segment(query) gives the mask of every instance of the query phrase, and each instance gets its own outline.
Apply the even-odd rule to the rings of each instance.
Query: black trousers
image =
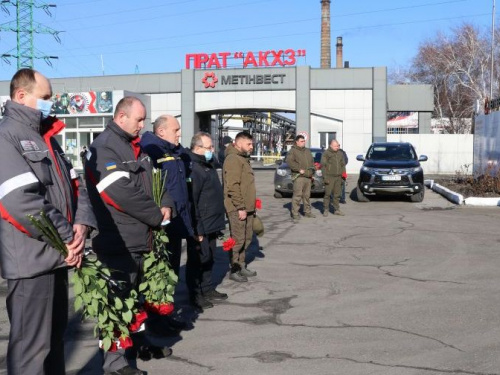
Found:
[[[213,289],[212,280],[212,269],[214,264],[214,260],[216,245],[217,233],[211,233],[206,235],[205,235],[202,242],[194,242],[188,245],[187,249],[188,255],[186,266],[186,282],[191,298],[201,295]]]
[[[6,303],[10,324],[10,330],[7,354],[7,367],[9,375],[65,375],[64,343],[63,339],[68,320],[68,273],[66,267],[29,279],[8,280],[8,292]]]

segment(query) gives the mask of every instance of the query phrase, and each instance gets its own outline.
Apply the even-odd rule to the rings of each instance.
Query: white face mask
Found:
[[[45,119],[49,116],[54,102],[49,100],[37,99],[36,107],[42,114],[42,118]]]
[[[211,160],[213,156],[213,152],[208,150],[207,149],[204,153],[204,155],[207,161],[210,161]]]

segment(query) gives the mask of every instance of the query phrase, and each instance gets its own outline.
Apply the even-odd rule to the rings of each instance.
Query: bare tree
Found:
[[[436,38],[422,43],[409,71],[409,76],[412,82],[431,84],[434,86],[434,93],[435,109],[434,118],[445,120],[445,130],[450,133],[471,133],[471,119],[474,114],[475,103],[478,99],[482,104],[489,95],[490,69],[491,62],[489,38],[486,33],[481,34],[478,28],[470,24],[465,24],[454,29],[449,36],[439,33]]]

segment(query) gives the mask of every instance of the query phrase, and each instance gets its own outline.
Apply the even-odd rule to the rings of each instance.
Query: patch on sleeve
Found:
[[[175,160],[175,158],[171,156],[166,156],[164,157],[156,160],[157,164],[159,164],[163,162]]]
[[[107,170],[117,169],[116,168],[117,166],[115,162],[110,162],[105,164]]]
[[[25,151],[39,151],[40,149],[36,143],[36,142],[29,140],[22,140],[20,141],[22,149]]]

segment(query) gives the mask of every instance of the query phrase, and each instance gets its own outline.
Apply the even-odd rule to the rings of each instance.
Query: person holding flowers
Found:
[[[149,157],[141,151],[139,133],[143,129],[146,116],[145,105],[136,97],[125,97],[117,103],[112,121],[109,122],[106,128],[90,146],[85,165],[86,180],[90,198],[97,218],[99,233],[91,243],[100,261],[112,271],[112,278],[122,283],[124,296],[137,289],[142,275],[144,254],[152,251],[152,229],[172,219],[173,202],[168,193],[163,194],[161,208],[156,204],[152,196],[152,165]],[[105,351],[104,356],[103,369],[107,375],[139,375],[144,373],[130,366],[125,356],[125,349],[118,347],[113,351]],[[142,320],[145,311],[141,310],[136,316]]]
[[[191,170],[192,190],[193,224],[197,245],[188,249],[189,254],[187,260],[189,267],[186,267],[186,281],[192,303],[201,310],[213,307],[213,302],[228,299],[227,294],[218,292],[212,283],[212,271],[216,246],[216,242],[219,232],[225,229],[225,215],[223,190],[214,162],[213,153],[214,149],[210,133],[200,132],[193,136],[191,143]]]
[[[68,320],[68,267],[80,267],[86,238],[90,228],[96,228],[97,224],[85,188],[79,182],[79,176],[67,160],[55,137],[64,127],[64,123],[49,115],[53,104],[50,100],[53,91],[47,78],[33,69],[23,68],[13,76],[10,85],[10,100],[6,103],[4,116],[0,123],[0,154],[5,167],[0,168],[0,259],[2,278],[7,279],[8,291],[6,302],[10,325],[10,330],[7,354],[7,371],[9,375],[41,374],[65,375],[64,348],[63,339]],[[39,229],[29,218],[38,217],[42,214],[53,222],[52,229],[62,241],[61,246],[65,247],[66,258],[53,247]]]

